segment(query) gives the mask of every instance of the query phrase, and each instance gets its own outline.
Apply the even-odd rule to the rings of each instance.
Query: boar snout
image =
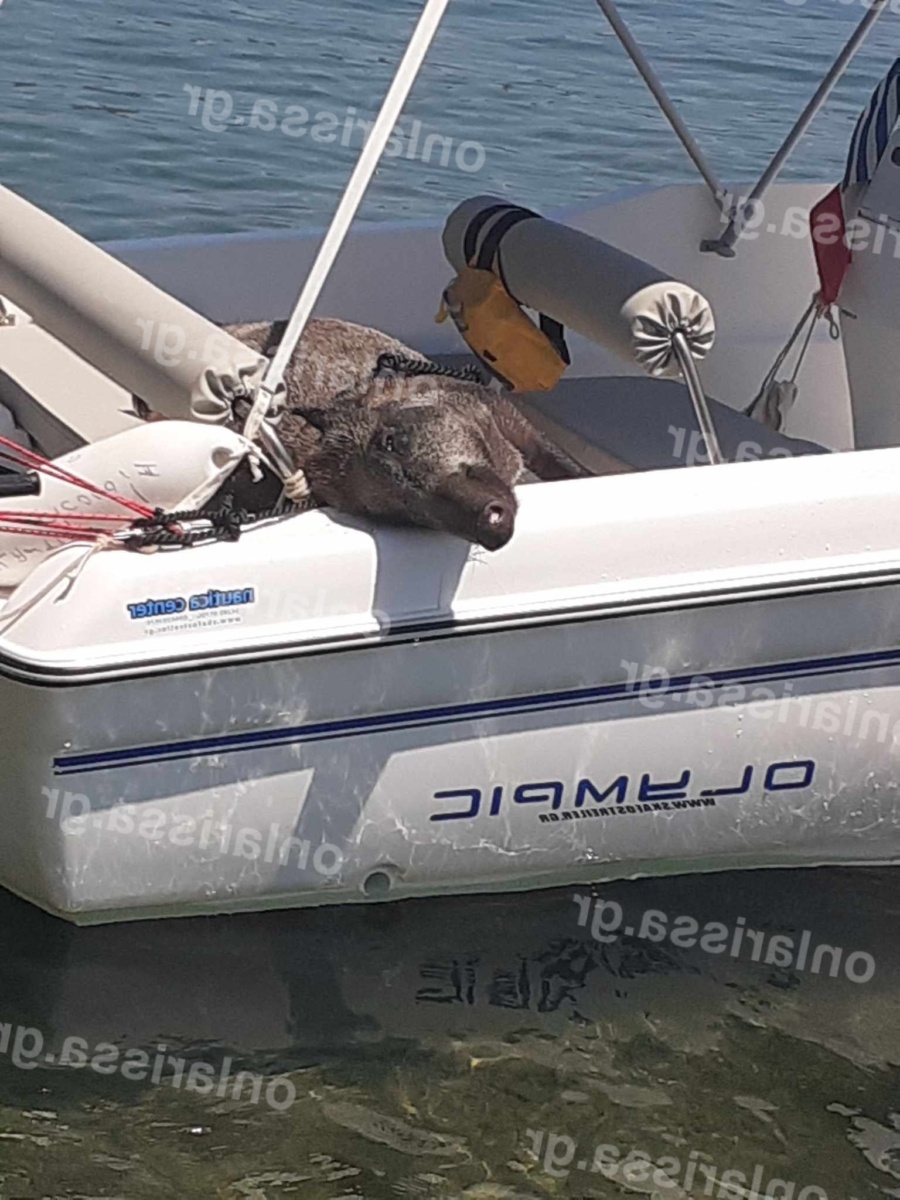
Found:
[[[514,533],[517,502],[511,487],[498,475],[487,467],[469,467],[450,477],[436,492],[436,498],[441,510],[440,526],[490,551],[499,550],[509,542]]]
[[[315,501],[340,510],[397,524],[413,525],[450,533],[491,550],[500,549],[512,538],[518,505],[512,487],[521,469],[521,458],[503,442],[487,415],[451,404],[406,406],[392,401],[371,409],[351,398],[342,398],[326,409],[294,407],[281,430],[285,443],[298,444],[297,417],[315,440],[314,448],[303,454],[303,469]]]
[[[486,505],[477,523],[477,541],[488,550],[495,550],[501,548],[508,543],[514,531],[515,513],[510,506],[498,501],[494,501]]]

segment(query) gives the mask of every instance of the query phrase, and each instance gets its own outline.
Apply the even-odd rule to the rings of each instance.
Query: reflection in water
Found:
[[[605,885],[601,895],[619,902],[635,930],[647,910],[709,922],[795,935],[874,956],[876,976],[863,986],[828,974],[829,958],[817,974],[625,935],[601,945],[580,925],[572,892],[557,892],[153,923],[75,930],[5,896],[0,899],[0,1023],[12,1027],[0,1063],[0,1197],[169,1197],[452,1198],[753,1196],[753,1190],[786,1200],[900,1195],[900,915],[895,872],[759,872]],[[153,1079],[122,1068],[128,1050],[132,1064],[177,1054],[185,1062],[179,1079],[167,1065]],[[76,1037],[98,1068],[59,1065]],[[265,1098],[279,1076],[286,1076],[297,1098],[288,1106]],[[249,1081],[236,1098],[231,1082],[240,1071],[259,1075],[255,1100]],[[21,1031],[19,1066],[13,1064],[16,1031]]]

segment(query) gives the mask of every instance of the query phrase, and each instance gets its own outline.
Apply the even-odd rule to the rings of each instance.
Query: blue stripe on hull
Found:
[[[671,678],[663,689],[643,688],[628,682],[602,686],[411,710],[402,712],[326,721],[276,729],[244,732],[141,747],[61,755],[53,758],[54,775],[63,775],[108,768],[158,763],[212,754],[229,753],[361,735],[451,724],[484,718],[533,713],[607,703],[629,698],[679,695],[696,688],[698,679],[704,681],[704,690],[717,691],[729,686],[782,682],[900,665],[900,650],[887,651],[733,670],[702,672]]]

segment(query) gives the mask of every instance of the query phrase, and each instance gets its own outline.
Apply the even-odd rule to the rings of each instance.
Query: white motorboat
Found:
[[[236,541],[212,538],[209,524],[162,522],[163,531],[194,530],[198,544],[147,555],[127,551],[134,518],[199,506],[259,457],[279,468],[266,406],[278,404],[279,355],[269,364],[211,324],[284,317],[307,276],[283,345],[288,351],[313,310],[386,330],[434,358],[466,351],[454,328],[432,317],[475,225],[487,233],[511,206],[477,196],[442,223],[348,228],[447,1],[430,0],[330,231],[164,239],[94,247],[9,192],[0,193],[0,400],[6,409],[6,454],[43,477],[43,494],[12,498],[0,516],[0,735],[4,764],[0,885],[75,923],[541,887],[625,877],[759,867],[900,862],[896,753],[900,737],[900,405],[893,394],[900,365],[893,296],[900,282],[900,145],[895,74],[879,88],[856,136],[839,219],[855,223],[849,270],[836,237],[815,245],[801,223],[829,186],[774,183],[778,169],[887,3],[877,0],[758,186],[726,193],[685,129],[610,0],[598,0],[703,173],[705,183],[635,190],[511,228],[502,240],[503,272],[516,300],[568,326],[572,365],[553,391],[519,396],[523,410],[587,468],[610,452],[637,469],[628,474],[521,486],[515,537],[494,555],[446,534],[377,525],[322,510],[255,521]],[[262,450],[220,425],[238,393],[253,397]],[[182,424],[137,423],[132,392]]]

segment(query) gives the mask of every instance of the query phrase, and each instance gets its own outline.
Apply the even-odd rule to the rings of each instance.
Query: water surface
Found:
[[[358,117],[373,116],[419,9],[418,0],[254,0],[159,0],[141,7],[132,0],[7,0],[0,10],[0,146],[3,181],[96,239],[318,225],[329,217],[358,152],[361,134],[345,139],[342,126],[352,108]],[[476,192],[500,193],[537,206],[580,202],[621,186],[695,178],[694,171],[591,0],[565,0],[551,7],[536,0],[454,0],[408,106],[404,129],[418,119],[424,130],[454,140],[450,167],[440,167],[440,143],[425,164],[418,153],[384,161],[362,213],[369,221],[445,215],[454,202]],[[865,10],[845,0],[752,0],[623,0],[621,7],[721,178],[731,186],[759,173]],[[833,179],[842,173],[845,151],[859,108],[897,53],[899,17],[887,14],[786,172],[788,177]],[[484,165],[476,174],[458,169],[455,150],[466,141],[483,146]],[[229,123],[216,119],[225,102],[199,103],[191,116],[192,88],[230,95]],[[321,111],[342,124],[331,142],[313,140],[312,119]],[[303,134],[281,132],[290,106],[306,107],[312,120]]]
[[[757,873],[619,884],[601,890],[637,918],[648,910],[770,931],[811,932],[813,942],[872,955],[875,977],[862,985],[828,974],[829,957],[818,974],[627,937],[603,945],[579,926],[571,892],[559,892],[73,930],[10,899],[0,901],[0,1010],[5,1020],[42,1031],[45,1053],[58,1057],[66,1037],[156,1052],[160,1046],[219,1070],[225,1058],[268,1079],[287,1073],[297,1093],[285,1112],[252,1102],[178,1089],[167,1070],[158,1086],[53,1065],[24,1070],[0,1055],[0,1196],[226,1197],[394,1200],[398,1197],[495,1199],[653,1195],[653,1183],[606,1179],[589,1168],[597,1145],[679,1162],[681,1183],[690,1162],[706,1165],[716,1180],[728,1170],[796,1184],[792,1194],[773,1186],[770,1196],[867,1197],[896,1196],[900,1180],[900,1035],[898,1031],[900,915],[895,871]],[[681,1200],[685,1191],[666,1187],[657,1192]],[[566,1171],[566,1137],[577,1149]],[[537,1157],[531,1131],[544,1134]]]

